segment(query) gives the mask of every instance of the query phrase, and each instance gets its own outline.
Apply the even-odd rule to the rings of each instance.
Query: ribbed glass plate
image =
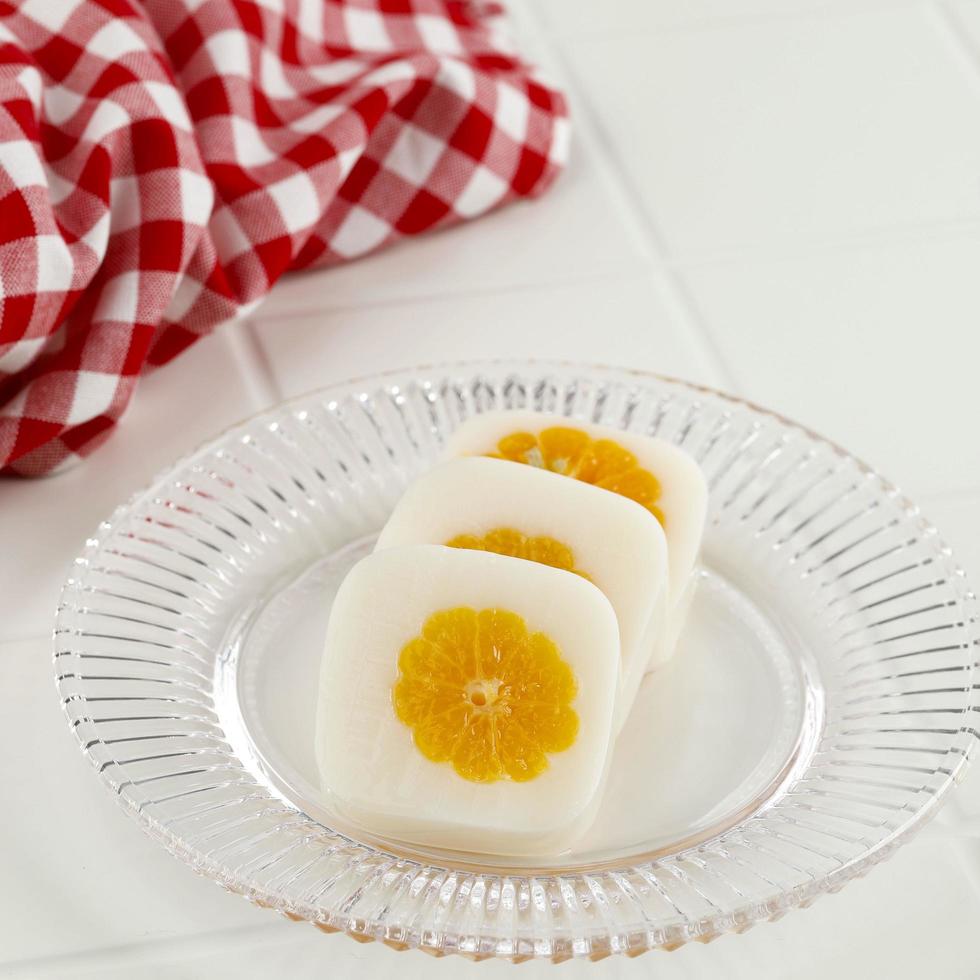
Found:
[[[324,929],[439,954],[564,959],[669,948],[739,930],[836,889],[887,855],[927,819],[961,774],[975,738],[976,601],[937,533],[901,493],[847,453],[787,420],[716,392],[636,372],[561,364],[473,363],[418,369],[352,382],[298,399],[238,426],[172,468],[100,526],[73,568],[60,602],[55,633],[57,685],[72,729],[101,777],[150,834],[198,871],[256,902]],[[332,817],[318,790],[312,740],[316,674],[330,602],[347,569],[366,551],[407,483],[435,460],[446,437],[463,418],[493,408],[532,408],[665,437],[693,452],[710,480],[710,508],[700,584],[675,661],[647,679],[616,749],[603,808],[591,833],[570,853],[541,860],[493,859],[372,839]]]

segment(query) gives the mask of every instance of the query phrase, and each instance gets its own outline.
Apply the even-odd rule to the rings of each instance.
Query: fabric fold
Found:
[[[406,237],[450,225],[548,189],[566,159],[568,131],[565,99],[513,52],[496,4],[420,0],[92,0],[0,2],[0,473],[47,474],[79,460],[109,436],[145,370],[166,363],[215,326],[258,303],[285,271],[347,262]]]

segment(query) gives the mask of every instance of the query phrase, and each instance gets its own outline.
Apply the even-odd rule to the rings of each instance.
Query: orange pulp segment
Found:
[[[554,642],[542,632],[529,632],[523,618],[509,610],[456,607],[432,613],[426,620],[419,635],[407,643],[399,655],[399,676],[393,688],[393,703],[397,718],[412,730],[414,743],[423,755],[434,762],[450,762],[458,776],[483,784],[507,778],[520,783],[536,778],[548,768],[548,754],[563,751],[575,743],[580,719],[571,706],[577,691],[575,676]]]
[[[496,528],[483,535],[462,534],[454,537],[445,543],[449,547],[490,552],[506,556],[524,559],[575,573],[588,580],[590,576],[575,567],[574,555],[571,549],[561,541],[547,536],[530,536],[511,528]]]
[[[582,430],[569,427],[549,427],[536,434],[525,432],[512,433],[499,440],[495,452],[487,455],[549,470],[612,491],[638,503],[650,511],[663,526],[666,518],[657,503],[663,490],[656,476],[640,466],[635,455],[611,439],[594,439]]]

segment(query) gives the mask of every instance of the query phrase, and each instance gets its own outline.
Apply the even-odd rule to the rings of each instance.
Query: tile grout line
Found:
[[[539,25],[539,41],[556,65],[562,68],[564,76],[562,81],[574,96],[580,110],[573,125],[583,131],[584,138],[589,140],[600,169],[605,172],[605,178],[618,200],[619,208],[633,223],[644,245],[648,260],[654,268],[663,299],[679,323],[694,338],[723,383],[738,392],[739,387],[733,371],[725,359],[685,282],[672,265],[663,236],[654,218],[644,205],[633,180],[617,158],[606,151],[606,146],[611,145],[592,106],[585,97],[574,70],[563,50],[541,30]],[[642,217],[637,221],[636,212]]]
[[[934,0],[925,7],[931,15],[941,35],[943,35],[962,63],[975,89],[980,93],[980,46],[954,9],[951,4],[940,0]]]
[[[254,329],[253,318],[254,314],[250,314],[242,319],[228,324],[228,335],[241,372],[255,392],[265,408],[282,401],[284,396],[278,380],[263,346],[259,341]]]
[[[665,260],[668,267],[677,270],[734,265],[741,263],[767,263],[792,262],[837,255],[842,251],[852,251],[864,249],[900,249],[926,241],[944,242],[965,238],[972,239],[980,235],[980,217],[957,217],[919,220],[812,238],[808,241],[747,243],[715,250],[695,250]]]
[[[532,281],[485,287],[472,286],[455,293],[423,293],[405,296],[397,296],[373,301],[342,303],[331,307],[312,306],[269,313],[265,316],[253,316],[253,325],[300,319],[319,314],[325,315],[346,314],[408,306],[419,303],[448,304],[457,302],[462,299],[479,299],[492,296],[518,294],[544,290],[559,289],[563,286],[585,284],[598,284],[614,282],[628,282],[643,279],[639,270],[632,272],[606,272],[569,279],[552,281]]]

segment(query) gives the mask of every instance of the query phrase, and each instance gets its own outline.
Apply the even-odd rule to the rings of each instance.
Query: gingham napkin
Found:
[[[469,219],[518,197],[535,196],[548,187],[566,157],[567,125],[564,99],[515,56],[500,29],[498,5],[429,0],[0,0],[0,472],[37,475],[68,465],[105,440],[128,403],[142,371],[168,361],[216,325],[258,301],[286,270],[345,262],[406,236]]]

